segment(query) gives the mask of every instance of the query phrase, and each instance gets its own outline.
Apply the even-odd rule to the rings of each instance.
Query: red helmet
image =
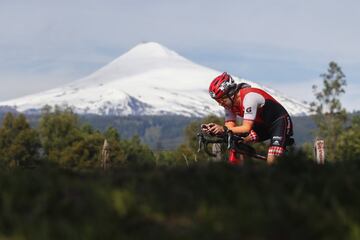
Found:
[[[223,96],[227,96],[230,97],[235,94],[235,93],[237,89],[237,85],[230,75],[225,72],[215,78],[211,83],[209,89],[209,93],[212,98],[216,100],[222,98]]]

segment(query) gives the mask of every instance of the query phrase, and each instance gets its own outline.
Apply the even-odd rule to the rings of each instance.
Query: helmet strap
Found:
[[[228,93],[227,96],[230,100],[231,102],[231,107],[232,109],[235,103],[235,98],[237,94],[240,89],[240,88],[238,85],[237,88],[232,96],[231,97]]]

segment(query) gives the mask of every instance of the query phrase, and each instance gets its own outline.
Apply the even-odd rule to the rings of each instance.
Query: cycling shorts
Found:
[[[264,141],[270,139],[270,146],[273,147],[281,147],[285,149],[286,147],[287,140],[293,135],[293,127],[291,119],[288,115],[286,115],[279,118],[272,123],[269,127],[265,127],[264,125],[256,125],[256,123],[253,127],[253,130],[257,133],[258,137],[258,141]]]

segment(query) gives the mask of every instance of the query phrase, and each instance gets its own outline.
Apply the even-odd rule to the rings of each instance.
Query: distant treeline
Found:
[[[203,153],[197,153],[198,143],[196,135],[199,130],[200,124],[206,122],[215,122],[221,124],[224,120],[213,115],[203,119],[194,119],[176,116],[119,117],[81,116],[74,113],[70,107],[65,109],[45,107],[40,116],[14,113],[8,113],[4,116],[0,126],[0,165],[11,167],[22,166],[26,167],[47,164],[53,164],[67,168],[95,168],[99,166],[102,148],[106,138],[111,150],[109,161],[115,166],[126,164],[174,165],[184,161],[196,161],[200,159],[207,160],[211,158]],[[359,139],[360,117],[349,117],[349,126],[344,126],[342,132],[337,135],[336,147],[332,148],[327,148],[326,151],[335,153],[330,160],[352,159],[357,158],[360,147]],[[313,155],[311,129],[314,123],[308,117],[294,118],[296,146],[296,151],[303,151],[308,157]],[[266,154],[266,147],[264,143],[253,145],[261,153]],[[307,131],[308,137],[303,138],[309,142],[302,145],[300,135],[304,136]]]
[[[192,122],[201,119],[175,115],[157,116],[119,116],[93,115],[88,114],[79,116],[80,123],[89,123],[95,130],[104,131],[110,127],[115,128],[123,139],[129,139],[136,135],[153,150],[174,150],[182,144],[185,138],[185,128]],[[293,117],[295,137],[297,145],[300,146],[306,142],[312,142],[314,138],[313,132],[316,126],[311,117],[304,116],[302,117]],[[31,126],[36,127],[38,124],[41,115],[37,115],[29,114],[30,115],[25,115]],[[2,120],[5,113],[0,111],[0,120]]]

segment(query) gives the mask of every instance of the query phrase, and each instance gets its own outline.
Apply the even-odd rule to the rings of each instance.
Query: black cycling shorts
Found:
[[[272,123],[269,127],[265,127],[264,125],[256,125],[256,123],[253,127],[253,130],[257,133],[258,137],[258,141],[264,141],[270,139],[270,146],[276,146],[283,147],[285,148],[288,142],[288,140],[293,134],[293,125],[290,116],[286,115],[279,118]]]

